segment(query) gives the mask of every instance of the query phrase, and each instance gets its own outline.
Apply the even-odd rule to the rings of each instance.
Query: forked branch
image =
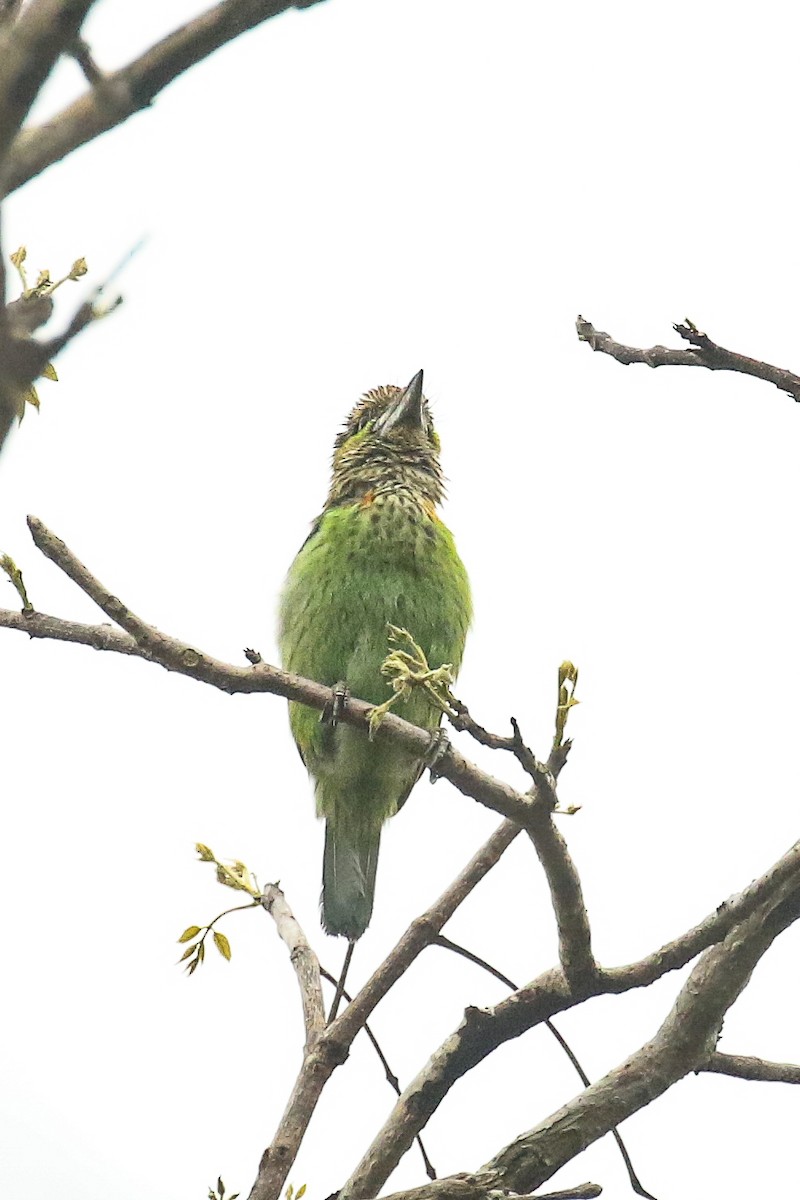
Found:
[[[629,346],[615,341],[608,333],[596,330],[590,322],[579,316],[576,322],[578,338],[590,345],[591,349],[609,355],[624,365],[641,363],[653,368],[665,366],[703,367],[710,370],[730,371],[751,376],[768,382],[792,396],[794,400],[800,402],[800,377],[785,369],[725,349],[699,330],[695,324],[687,318],[685,322],[672,325],[675,332],[690,345],[690,349],[676,349],[658,345],[645,349]]]
[[[172,32],[123,68],[101,76],[81,97],[41,126],[25,129],[16,137],[0,170],[0,195],[9,194],[76,149],[150,106],[155,98],[165,87],[190,68],[241,34],[292,8],[310,8],[321,0],[224,0]],[[50,7],[58,11],[72,7],[87,10],[93,0],[49,0]],[[71,39],[68,31],[62,42],[56,48],[57,52],[74,47],[86,63],[87,49]],[[25,113],[16,113],[12,135],[19,127]],[[21,24],[21,19],[6,35],[14,39]],[[28,8],[45,7],[41,0],[37,0]],[[33,89],[36,80],[31,78],[29,90]],[[78,33],[79,22],[72,33]]]

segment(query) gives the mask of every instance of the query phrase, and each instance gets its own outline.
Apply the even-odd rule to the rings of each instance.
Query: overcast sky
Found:
[[[31,546],[24,515],[35,512],[142,618],[233,663],[252,645],[275,662],[275,606],[284,575],[327,491],[330,446],[343,418],[364,389],[425,373],[450,486],[445,514],[472,578],[476,615],[457,692],[485,725],[504,733],[513,714],[541,757],[550,745],[558,663],[570,656],[580,667],[574,750],[559,791],[581,813],[560,821],[583,878],[598,957],[607,966],[628,962],[683,931],[760,873],[797,838],[799,407],[768,384],[723,373],[621,366],[576,341],[577,313],[630,344],[677,343],[670,324],[688,316],[724,346],[798,370],[796,33],[786,4],[531,4],[522,0],[335,0],[267,22],[178,80],[145,112],[50,170],[5,205],[4,250],[26,243],[31,266],[61,273],[85,254],[95,283],[141,238],[148,241],[120,279],[125,305],[69,348],[0,462],[0,548],[18,560],[37,609],[92,623],[103,616]],[[2,910],[4,951],[3,1194],[41,1200],[203,1200],[218,1175],[246,1196],[299,1064],[302,1036],[295,981],[269,918],[256,912],[227,920],[234,961],[213,960],[187,981],[177,966],[176,936],[232,902],[192,853],[196,839],[280,882],[329,970],[338,970],[343,948],[318,928],[322,828],[278,698],[225,696],[148,664],[0,632],[4,693]],[[693,1075],[622,1128],[643,1183],[662,1200],[775,1194],[796,1178],[797,1092],[780,1086]],[[573,1069],[541,1028],[502,1049],[452,1092],[425,1134],[438,1174],[473,1168],[577,1092]],[[357,984],[466,861],[497,821],[448,786],[422,783],[383,839],[374,922],[358,948],[351,978]],[[522,983],[557,961],[553,920],[534,851],[520,841],[445,930]],[[471,1005],[495,1004],[505,989],[467,963],[430,949],[379,1009],[373,1025],[404,1084]],[[379,1066],[361,1037],[324,1096],[291,1179],[319,1200],[343,1181],[393,1101]],[[770,952],[724,1025],[722,1049],[798,1062],[797,930],[790,930]],[[684,977],[673,974],[646,992],[597,1001],[557,1022],[595,1079],[656,1032]],[[85,30],[101,66],[119,66],[198,9],[186,0],[103,0]],[[609,1137],[553,1179],[550,1188],[595,1179],[611,1200],[631,1194]],[[63,64],[35,115],[42,120],[85,87],[74,64]],[[515,767],[459,738],[459,747],[485,767],[522,784]],[[425,1181],[414,1152],[392,1178],[393,1189]],[[72,284],[60,293],[61,322],[84,293]]]

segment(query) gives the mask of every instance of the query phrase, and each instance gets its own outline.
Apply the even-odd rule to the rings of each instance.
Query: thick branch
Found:
[[[588,343],[592,349],[609,355],[624,365],[642,363],[654,368],[665,365],[698,367],[742,373],[768,382],[791,395],[795,401],[800,401],[800,377],[787,370],[727,350],[713,342],[707,335],[702,333],[689,320],[684,324],[676,323],[672,328],[693,347],[687,350],[673,349],[657,345],[644,350],[618,343],[607,333],[595,329],[591,323],[579,316],[575,322],[579,339]]]
[[[112,73],[44,125],[22,131],[12,145],[2,172],[1,194],[8,194],[81,146],[151,105],[156,95],[181,74],[244,32],[291,8],[308,8],[321,0],[225,0],[173,32],[125,67]],[[92,0],[83,0],[85,8]]]
[[[535,1128],[515,1140],[475,1173],[454,1175],[408,1191],[392,1194],[384,1200],[484,1200],[488,1192],[527,1192],[537,1188],[594,1141],[654,1099],[709,1058],[726,1012],[746,985],[755,966],[777,935],[800,916],[800,898],[794,881],[785,881],[765,904],[703,955],[679,994],[675,1004],[655,1037],[627,1060]],[[375,1196],[376,1190],[350,1190],[350,1183],[340,1197]]]
[[[290,952],[290,958],[301,992],[306,1040],[305,1050],[307,1054],[325,1027],[325,1014],[319,962],[302,929],[288,905],[283,892],[277,884],[269,884],[264,889],[261,900],[262,905],[275,921],[278,933]]]
[[[668,1016],[655,1037],[623,1063],[531,1131],[518,1138],[486,1164],[480,1172],[492,1178],[496,1186],[520,1191],[537,1189],[559,1169],[606,1132],[649,1103],[708,1058],[716,1042],[726,1013],[748,982],[755,966],[780,932],[797,919],[800,899],[792,880],[742,924],[734,928],[722,942],[706,951],[691,973]]]
[[[388,1118],[339,1194],[341,1200],[375,1196],[454,1084],[504,1042],[521,1034],[531,1027],[572,1006],[575,1002],[562,971],[554,969],[546,972],[525,990],[524,1002],[519,1001],[523,992],[517,992],[491,1009],[468,1008],[459,1026],[433,1054],[425,1066],[406,1088]]]
[[[30,0],[16,19],[0,26],[0,175],[3,170],[7,153],[26,116],[56,61],[71,42],[75,39],[94,0]]]
[[[468,1009],[458,1029],[447,1038],[403,1093],[342,1191],[341,1200],[376,1194],[455,1083],[502,1044],[525,1033],[530,1028],[575,1005],[585,998],[572,992],[562,972],[551,969],[489,1010]],[[654,954],[626,967],[599,970],[592,985],[590,995],[612,994],[650,984],[667,972],[683,966],[703,950],[729,936],[755,913],[775,904],[781,896],[800,890],[800,841],[772,867],[740,894],[730,899],[698,925]],[[612,1120],[609,1129],[619,1123]]]

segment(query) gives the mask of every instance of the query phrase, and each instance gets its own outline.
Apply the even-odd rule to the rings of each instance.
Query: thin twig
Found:
[[[483,969],[514,992],[519,991],[519,986],[492,965],[464,947],[439,934],[435,944],[459,955]],[[642,1185],[633,1167],[632,1161],[618,1129],[614,1128],[611,1133],[617,1145],[624,1162],[632,1190],[646,1200],[657,1200]],[[570,1061],[585,1087],[591,1086],[591,1081],[575,1054],[561,1033],[550,1019],[546,1019],[543,1023],[558,1043]]]
[[[356,942],[349,939],[342,967],[328,1018],[328,1024],[332,1023],[337,1017],[339,1007],[344,994],[346,978],[352,959]]]
[[[778,1082],[800,1085],[800,1065],[766,1060],[756,1057],[733,1055],[714,1051],[706,1061],[697,1068],[698,1073],[717,1073],[751,1081]]]
[[[280,887],[276,884],[268,884],[263,890],[261,904],[274,920],[279,935],[289,950],[291,963],[301,992],[307,1053],[324,1029],[325,1017],[319,962],[302,929],[291,910]]]
[[[475,720],[464,703],[454,698],[451,702],[456,715],[448,714],[448,719],[456,730],[466,732],[480,744],[488,748],[503,750],[511,753],[515,756],[525,772],[531,777],[543,802],[548,802],[554,810],[557,805],[557,797],[555,791],[555,779],[547,764],[540,763],[524,741],[516,718],[511,717],[512,734],[508,736],[493,734]]]
[[[506,737],[491,733],[476,722],[462,702],[454,700],[453,705],[457,715],[449,718],[456,728],[467,732],[483,746],[512,752],[533,781],[536,797],[543,803],[537,820],[526,822],[526,828],[547,877],[558,930],[560,962],[570,983],[576,991],[583,991],[590,986],[597,968],[591,948],[591,931],[579,877],[563,837],[549,816],[557,807],[556,781],[569,749],[568,743],[553,749],[551,756],[552,764],[558,767],[553,771],[550,760],[545,764],[539,762],[524,742],[516,719],[511,717],[512,735]]]
[[[593,1200],[602,1194],[602,1187],[594,1183],[588,1182],[567,1189],[549,1193],[536,1192],[536,1196],[522,1197],[516,1197],[516,1200]]]
[[[76,62],[80,68],[86,80],[92,87],[96,87],[103,82],[104,76],[94,59],[90,46],[83,38],[76,38],[72,44],[67,48],[67,52]]]
[[[785,369],[730,351],[715,343],[689,320],[672,325],[676,333],[691,345],[691,349],[671,349],[659,344],[644,350],[617,342],[607,333],[596,330],[590,322],[579,316],[576,322],[578,338],[590,345],[591,349],[609,355],[625,366],[635,363],[645,364],[652,368],[663,366],[685,366],[736,372],[757,378],[770,383],[792,396],[794,400],[800,402],[800,377]]]
[[[368,1021],[363,1028],[384,1070],[386,1080],[397,1096],[401,1095],[401,1091],[398,1078],[392,1069]],[[437,1178],[437,1174],[429,1158],[421,1138],[419,1135],[414,1139],[418,1146],[428,1178],[432,1180]],[[339,980],[322,967],[320,972],[323,979],[338,988]],[[344,999],[350,1004],[352,996],[345,987],[342,991]]]

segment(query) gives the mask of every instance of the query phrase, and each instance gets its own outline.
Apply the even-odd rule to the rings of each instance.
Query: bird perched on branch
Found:
[[[379,706],[390,690],[380,670],[388,651],[387,624],[406,627],[433,667],[449,664],[458,672],[472,612],[468,579],[451,534],[436,513],[444,492],[437,438],[419,372],[406,387],[383,386],[364,394],[335,440],[331,486],[325,505],[289,571],[281,599],[279,640],[285,669],[334,688],[341,682],[355,696]],[[369,740],[365,732],[329,719],[298,703],[290,703],[290,725],[301,756],[315,782],[317,812],[326,822],[321,908],[324,930],[353,942],[363,934],[371,919],[381,827],[403,805],[422,771],[422,762],[394,743]],[[414,690],[401,712],[409,721],[434,732],[443,715],[421,690]]]

